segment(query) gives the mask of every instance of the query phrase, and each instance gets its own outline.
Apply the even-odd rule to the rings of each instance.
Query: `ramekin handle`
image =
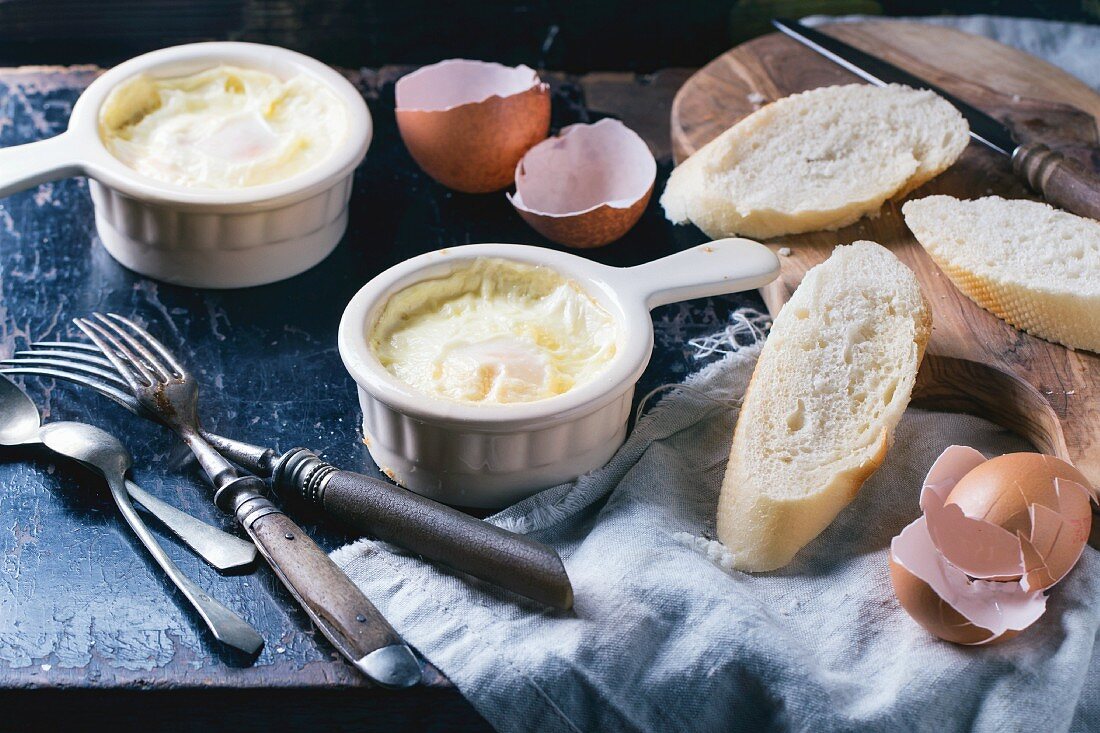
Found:
[[[2,198],[45,182],[56,180],[84,173],[83,166],[79,161],[69,133],[63,133],[49,139],[0,149],[0,198]]]
[[[699,245],[663,258],[623,270],[624,280],[643,297],[648,309],[669,303],[754,289],[764,286],[778,276],[780,267],[778,258],[767,246],[754,241],[741,238],[726,238]]]

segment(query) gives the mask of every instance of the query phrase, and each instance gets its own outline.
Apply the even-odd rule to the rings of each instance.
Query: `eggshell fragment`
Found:
[[[548,85],[541,82],[536,72],[527,66],[508,67],[495,63],[458,59],[452,59],[424,67],[398,80],[395,90],[397,122],[401,136],[414,159],[427,174],[447,187],[467,193],[481,193],[501,190],[510,184],[517,164],[527,150],[548,136],[550,121],[550,95]]]
[[[975,580],[946,560],[933,541],[925,517],[921,517],[905,528],[891,543],[891,576],[900,604],[917,622],[940,638],[962,644],[984,644],[1003,638],[1008,632],[1022,630],[1036,621],[1046,609],[1046,598],[1043,594],[1025,591],[1018,583]]]
[[[955,445],[944,451],[928,473],[919,499],[924,515],[909,525],[891,544],[891,578],[900,603],[917,622],[939,637],[961,644],[979,644],[1007,638],[1035,621],[1045,609],[1044,591],[1065,576],[1079,558],[1090,531],[1092,492],[1082,474],[1060,459],[1033,453],[1011,454],[987,461],[978,451]]]
[[[918,624],[937,637],[958,644],[975,645],[989,642],[994,635],[992,631],[976,626],[960,613],[953,608],[927,583],[906,569],[901,563],[896,560],[892,551],[889,560],[891,581],[900,604],[905,610]]]
[[[1071,465],[1055,457],[1032,453],[1014,453],[994,458],[975,468],[962,477],[947,496],[947,504],[957,506],[967,516],[980,521],[987,527],[997,527],[1019,537],[1016,543],[1029,543],[1039,554],[1047,571],[1047,579],[1042,581],[1033,573],[1030,582],[1036,582],[1035,591],[1048,588],[1062,578],[1076,563],[1087,541],[1091,525],[1091,492],[1086,478]],[[1029,573],[1022,556],[1018,568],[1008,576],[1018,578]],[[961,565],[970,575],[982,576]]]
[[[947,559],[973,577],[986,579],[1019,578],[1024,571],[1019,540],[1016,534],[984,521],[967,516],[959,505],[948,503],[948,498],[959,482],[988,461],[981,453],[971,448],[962,446],[949,446],[930,469],[921,493],[920,506],[927,520],[928,530],[936,547]]]
[[[508,198],[523,219],[542,235],[557,243],[572,247],[587,248],[601,246],[622,237],[640,218],[651,196],[656,176],[656,162],[646,143],[634,132],[617,120],[608,118],[593,124],[577,124],[566,127],[555,137],[546,140],[531,148],[515,168],[516,193]]]

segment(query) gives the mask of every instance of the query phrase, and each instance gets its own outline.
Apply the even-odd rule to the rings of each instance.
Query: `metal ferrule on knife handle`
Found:
[[[242,467],[251,473],[264,477],[270,476],[277,461],[277,457],[272,449],[253,445],[214,434],[202,430],[202,438],[225,458]]]
[[[305,448],[295,448],[284,454],[277,464],[272,478],[275,489],[280,493],[291,492],[324,508],[329,514],[374,537],[398,545],[432,560],[555,608],[570,609],[573,603],[572,587],[560,557],[549,546],[472,517],[462,512],[384,481],[360,474],[339,470]]]
[[[1067,159],[1062,153],[1052,150],[1042,143],[1032,142],[1020,146],[1013,151],[1012,162],[1014,171],[1028,182],[1031,188],[1042,195],[1050,203],[1074,213],[1100,220],[1100,176],[1090,171],[1077,160]]]

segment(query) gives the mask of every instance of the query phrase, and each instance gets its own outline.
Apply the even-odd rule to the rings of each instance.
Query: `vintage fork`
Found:
[[[92,388],[137,415],[158,422],[162,422],[158,414],[145,409],[129,390],[129,386],[97,345],[78,342],[44,341],[31,343],[31,349],[16,351],[10,359],[0,360],[0,373],[57,378]],[[266,477],[272,474],[277,461],[274,450],[231,439],[207,431],[199,424],[198,434],[224,456],[252,473]],[[157,343],[162,353],[172,356],[170,351],[146,332],[147,338]],[[123,319],[115,314],[108,314],[113,318]],[[132,327],[139,328],[131,321],[127,321]]]
[[[82,318],[73,320],[114,367],[142,409],[158,416],[159,421],[174,431],[192,451],[215,488],[214,504],[236,517],[285,586],[334,646],[354,665],[374,681],[384,686],[407,687],[418,683],[422,672],[414,653],[368,599],[333,562],[291,519],[266,499],[264,483],[254,475],[242,475],[203,438],[198,429],[197,388],[194,380],[165,348],[137,325],[121,316],[94,314],[94,320]]]
[[[225,457],[258,475],[269,476],[280,495],[295,494],[326,509],[330,514],[365,533],[413,551],[422,556],[553,607],[567,609],[573,602],[572,586],[559,556],[552,548],[524,536],[503,529],[376,478],[335,468],[304,448],[294,448],[277,457],[273,451],[210,433],[198,426],[199,435]],[[94,344],[55,341],[34,343],[31,350],[16,352],[11,359],[0,361],[0,372],[58,378],[94,389],[135,413],[160,422],[161,417],[141,405],[105,350]],[[171,355],[165,346],[128,320],[111,313],[110,320],[140,331],[149,343],[155,343],[159,353]]]

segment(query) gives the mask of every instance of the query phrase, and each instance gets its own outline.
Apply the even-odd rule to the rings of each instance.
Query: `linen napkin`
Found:
[[[725,568],[722,546],[714,541],[716,504],[738,408],[760,349],[758,344],[731,353],[688,378],[641,418],[624,446],[604,469],[536,495],[488,519],[554,546],[562,556],[576,591],[574,612],[553,612],[488,586],[443,572],[390,546],[364,540],[336,551],[334,558],[411,644],[440,669],[491,724],[501,731],[928,730],[1086,730],[1100,727],[1095,653],[1100,556],[1088,547],[1078,567],[1053,590],[1045,617],[1014,640],[992,646],[960,647],[935,639],[904,614],[893,594],[886,561],[890,539],[919,514],[918,497],[924,474],[944,447],[955,443],[971,445],[989,455],[1029,448],[1019,439],[988,422],[973,417],[909,410],[882,468],[864,485],[855,501],[785,569],[754,576]]]

